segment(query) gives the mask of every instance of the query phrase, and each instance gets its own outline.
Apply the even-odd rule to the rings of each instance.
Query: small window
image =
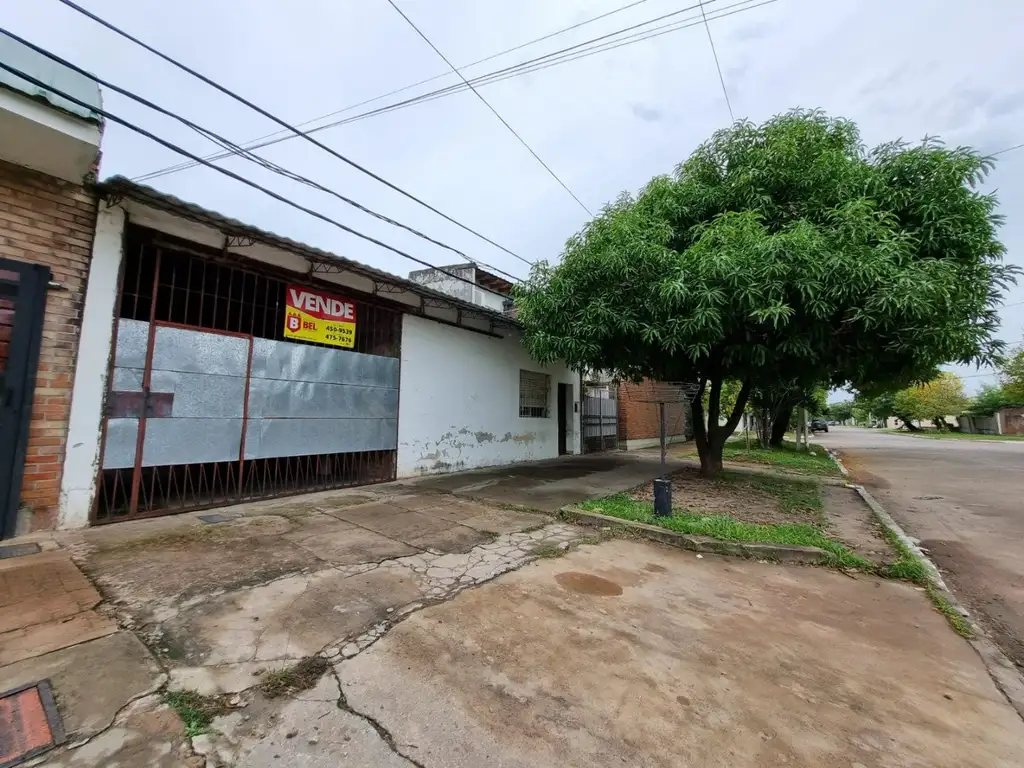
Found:
[[[549,414],[548,402],[550,386],[550,375],[520,369],[519,394],[519,417],[547,418]]]

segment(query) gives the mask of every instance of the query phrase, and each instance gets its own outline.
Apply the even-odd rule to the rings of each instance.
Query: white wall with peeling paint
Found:
[[[568,410],[567,450],[571,453],[579,453],[579,377],[564,365],[542,366],[531,359],[514,331],[502,339],[470,332],[408,314],[403,317],[399,414],[398,477],[404,477],[552,458],[558,456],[557,383],[570,385],[572,402]],[[550,374],[549,415],[546,419],[519,417],[519,371],[523,369]]]

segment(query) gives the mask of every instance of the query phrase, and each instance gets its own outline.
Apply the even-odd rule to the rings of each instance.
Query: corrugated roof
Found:
[[[315,262],[343,267],[347,271],[401,288],[406,291],[437,302],[443,302],[466,313],[490,319],[509,327],[517,327],[518,323],[507,315],[470,302],[464,301],[407,279],[373,267],[255,227],[133,181],[123,176],[114,176],[96,185],[97,192],[107,198],[118,197],[132,200],[145,205],[215,229],[227,236],[245,238],[298,255]]]

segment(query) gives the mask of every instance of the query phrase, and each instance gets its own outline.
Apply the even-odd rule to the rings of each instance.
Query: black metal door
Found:
[[[16,525],[36,375],[47,289],[50,278],[49,268],[0,258],[0,539],[13,537]]]
[[[569,402],[569,390],[568,385],[559,382],[558,387],[557,414],[558,426],[558,455],[564,455],[568,453],[567,442],[567,426]]]

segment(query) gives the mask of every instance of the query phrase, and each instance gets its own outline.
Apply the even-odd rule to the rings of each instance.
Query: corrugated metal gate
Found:
[[[618,449],[618,403],[615,385],[603,385],[601,386],[585,386],[581,407],[581,424],[583,436],[583,453],[590,453]]]
[[[400,314],[382,307],[358,304],[354,350],[283,339],[286,281],[213,260],[146,231],[131,227],[122,280],[104,432],[103,451],[94,520],[99,523],[255,499],[395,479],[397,445]]]

